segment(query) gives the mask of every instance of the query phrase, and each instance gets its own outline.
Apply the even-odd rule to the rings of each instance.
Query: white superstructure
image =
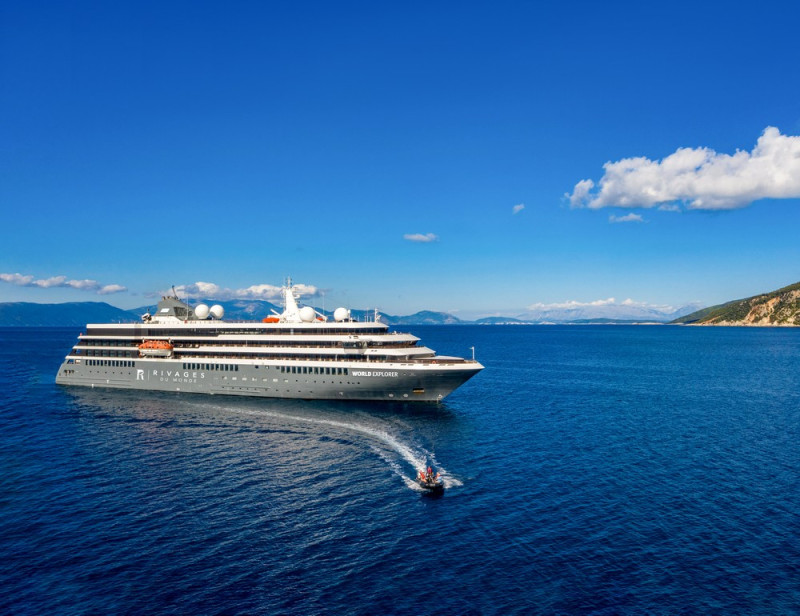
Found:
[[[61,366],[56,380],[59,384],[292,398],[416,401],[439,401],[483,368],[478,362],[457,357],[437,356],[433,350],[418,344],[420,338],[406,333],[390,332],[387,325],[379,321],[355,322],[346,308],[336,308],[332,320],[308,306],[299,307],[295,290],[290,281],[283,289],[285,309],[259,322],[225,322],[223,307],[200,304],[193,308],[174,296],[163,297],[154,315],[145,314],[139,324],[89,324]]]

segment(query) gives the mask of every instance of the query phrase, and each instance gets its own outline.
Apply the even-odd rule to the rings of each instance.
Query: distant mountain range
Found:
[[[523,321],[540,323],[544,322],[561,323],[633,323],[652,322],[665,323],[702,308],[703,304],[690,304],[677,309],[656,307],[631,303],[608,303],[596,305],[587,304],[581,305],[570,305],[554,307],[549,306],[531,310],[516,317]]]
[[[800,282],[775,291],[706,308],[677,319],[673,323],[696,325],[727,325],[750,326],[800,326]]]
[[[775,291],[698,310],[698,305],[688,305],[674,311],[632,304],[570,305],[563,307],[545,307],[514,316],[493,316],[470,321],[460,319],[447,312],[421,311],[411,315],[401,316],[381,314],[382,321],[390,325],[523,324],[558,323],[587,324],[664,323],[702,325],[739,325],[800,326],[800,282]],[[76,302],[56,304],[44,304],[25,302],[0,303],[0,326],[33,326],[82,327],[87,323],[138,322],[145,312],[155,310],[155,304],[126,311],[103,302]],[[209,299],[203,303],[223,305],[227,320],[259,320],[276,312],[280,313],[282,308],[270,302],[261,300],[242,300],[220,301]],[[372,310],[351,310],[352,317],[362,321],[373,316]],[[329,317],[333,312],[324,311]]]
[[[390,325],[512,324],[565,323],[616,323],[667,322],[679,316],[696,310],[697,306],[690,306],[675,312],[662,312],[649,308],[621,305],[608,305],[534,311],[515,316],[490,316],[472,321],[462,320],[446,312],[422,311],[409,315],[399,316],[380,313],[382,321]],[[43,304],[23,302],[0,303],[0,326],[46,326],[83,327],[86,323],[139,322],[143,313],[155,311],[155,304],[128,310],[120,309],[103,302],[79,302],[55,304]],[[210,299],[203,302],[209,305],[220,304],[225,310],[225,320],[259,320],[283,309],[279,306],[265,300],[242,300],[220,301]],[[351,310],[352,317],[358,320],[372,318],[373,310]],[[325,315],[332,316],[332,311],[324,311]]]
[[[24,302],[0,303],[0,326],[46,326],[81,327],[90,322],[96,323],[129,322],[134,319],[139,320],[139,315],[135,315],[130,311],[120,309],[103,302],[77,302],[54,304],[44,304]]]

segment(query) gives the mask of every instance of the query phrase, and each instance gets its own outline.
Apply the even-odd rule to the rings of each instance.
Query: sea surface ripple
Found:
[[[79,332],[71,329],[0,328],[0,614],[798,614],[800,604],[800,329],[602,326],[426,326],[411,329],[442,354],[466,355],[473,344],[486,369],[438,406],[272,400],[59,387],[54,384],[55,371]],[[431,464],[442,472],[448,489],[442,498],[426,497],[412,480],[417,470]]]

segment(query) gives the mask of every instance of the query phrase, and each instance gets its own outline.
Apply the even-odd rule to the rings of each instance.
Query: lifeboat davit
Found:
[[[164,340],[145,340],[138,346],[140,357],[172,357],[174,347],[171,342]]]

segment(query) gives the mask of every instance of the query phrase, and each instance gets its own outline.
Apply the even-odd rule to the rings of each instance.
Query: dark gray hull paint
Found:
[[[371,363],[337,364],[348,368],[348,375],[323,375],[282,373],[278,365],[258,361],[237,362],[238,371],[184,370],[185,361],[172,359],[138,359],[132,361],[133,367],[94,365],[63,363],[55,380],[57,384],[90,387],[102,387],[157,391],[173,391],[208,394],[250,396],[276,398],[363,400],[438,402],[482,369],[481,364],[470,362],[455,364],[426,364],[420,365]]]

